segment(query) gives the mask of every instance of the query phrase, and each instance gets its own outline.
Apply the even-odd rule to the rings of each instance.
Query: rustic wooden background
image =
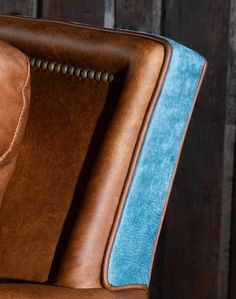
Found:
[[[236,299],[236,179],[234,175],[236,164],[234,160],[235,153],[236,91],[236,0],[54,0],[0,0],[0,13],[11,14],[21,14],[35,17],[71,21],[109,27],[123,28],[165,35],[187,45],[203,54],[209,60],[209,68],[197,103],[186,139],[172,194],[160,240],[151,286],[151,298],[172,299]]]

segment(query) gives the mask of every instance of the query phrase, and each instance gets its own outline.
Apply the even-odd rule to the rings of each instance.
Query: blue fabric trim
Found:
[[[164,207],[167,197],[185,130],[192,109],[193,103],[205,62],[204,58],[195,52],[173,41],[168,40],[172,47],[172,54],[170,63],[160,96],[153,113],[141,151],[123,212],[121,221],[117,231],[110,257],[108,272],[108,281],[111,286],[122,286],[136,284],[149,284],[151,263],[153,251]]]

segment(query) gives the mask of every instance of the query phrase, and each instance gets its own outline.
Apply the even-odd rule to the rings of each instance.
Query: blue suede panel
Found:
[[[115,239],[111,253],[108,270],[108,282],[114,286],[122,286],[136,284],[149,284],[151,261],[155,243],[165,203],[167,199],[170,186],[185,130],[189,119],[199,82],[205,62],[204,58],[195,52],[175,42],[169,40],[172,47],[172,56],[163,87],[152,116],[146,135],[138,161],[127,198],[122,217]]]

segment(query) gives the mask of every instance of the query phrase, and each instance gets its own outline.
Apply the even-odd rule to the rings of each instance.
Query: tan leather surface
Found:
[[[27,128],[14,173],[3,200],[0,212],[0,273],[1,277],[45,281],[49,272],[59,237],[73,197],[77,182],[94,129],[102,108],[107,91],[107,85],[94,82],[84,81],[60,75],[32,69],[32,97]],[[91,89],[89,98],[87,94],[87,89]]]
[[[147,299],[147,293],[142,290],[129,290],[117,292],[111,292],[104,289],[90,289],[78,290],[74,289],[43,285],[17,284],[0,284],[0,299],[124,299]]]
[[[164,56],[164,47],[161,43],[119,32],[109,32],[53,22],[4,17],[0,17],[0,38],[10,42],[31,56],[53,61],[108,71],[118,75],[122,79],[111,84],[93,81],[87,81],[39,70],[32,71],[32,103],[26,133],[13,178],[3,201],[3,208],[0,214],[0,244],[4,244],[0,258],[1,267],[0,276],[40,281],[46,281],[52,265],[50,280],[55,280],[58,285],[80,288],[101,288],[101,271],[105,249],[124,183],[141,126],[162,67]],[[15,207],[17,202],[22,202],[16,211]],[[61,238],[54,256],[61,233]]]
[[[27,118],[30,96],[29,76],[30,72],[28,60],[26,56],[18,50],[10,45],[0,41],[0,206],[6,188],[15,166],[15,163],[19,148],[23,136]]]
[[[154,88],[158,78],[163,61],[164,51],[163,46],[159,44],[154,45],[144,44],[140,41],[140,49],[138,53],[133,52],[129,59],[130,59],[122,92],[115,105],[113,114],[105,135],[89,178],[83,198],[83,206],[75,221],[73,228],[58,275],[57,284],[67,286],[79,288],[92,288],[101,286],[101,272],[105,249],[110,231],[113,223],[117,207],[134,149],[144,116]],[[119,40],[117,36],[116,47],[118,46],[118,40],[121,44],[120,47],[132,48],[137,43],[131,37],[129,43],[123,45],[123,39]]]

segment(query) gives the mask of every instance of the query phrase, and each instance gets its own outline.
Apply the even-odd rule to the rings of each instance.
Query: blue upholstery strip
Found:
[[[124,208],[122,218],[115,239],[111,253],[108,270],[108,281],[110,285],[117,286],[122,286],[136,284],[149,284],[151,263],[154,246],[162,215],[164,206],[166,201],[185,130],[192,109],[193,103],[205,62],[204,58],[195,52],[175,42],[169,40],[172,47],[172,56],[163,87],[151,119],[141,151]]]

